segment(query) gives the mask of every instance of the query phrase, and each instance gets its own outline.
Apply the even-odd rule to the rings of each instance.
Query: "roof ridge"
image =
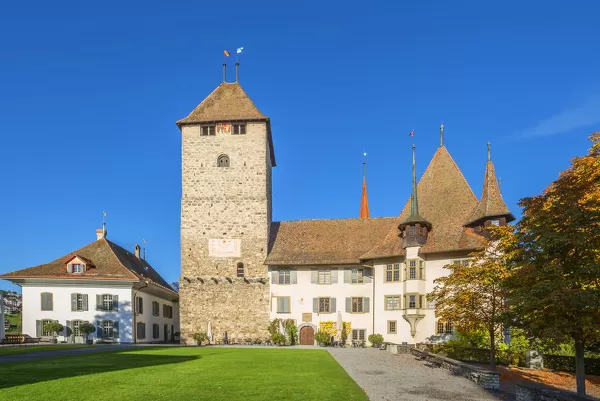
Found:
[[[119,265],[129,273],[129,274],[138,279],[140,279],[139,275],[138,275],[130,269],[123,265],[123,264],[119,258],[116,254],[112,246],[113,245],[125,250],[125,249],[117,244],[110,241],[104,237],[104,238],[100,239],[105,241],[109,247],[111,253],[117,261]]]
[[[365,221],[374,220],[391,219],[395,219],[399,216],[382,216],[378,217],[371,217],[367,219],[362,219],[359,217],[338,218],[310,219],[290,220],[274,221],[272,223],[290,223],[301,222],[324,221],[335,221],[350,220]]]

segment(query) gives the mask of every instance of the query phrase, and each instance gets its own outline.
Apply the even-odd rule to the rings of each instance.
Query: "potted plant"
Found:
[[[316,341],[320,346],[324,347],[330,344],[331,338],[329,334],[323,331],[319,330],[315,335],[314,337]]]
[[[203,332],[200,332],[193,334],[192,338],[196,341],[199,346],[203,345],[202,344],[202,342],[207,342],[209,339],[207,333]]]
[[[382,335],[380,334],[372,334],[368,336],[368,341],[371,343],[373,347],[378,347],[382,344],[384,340]]]
[[[92,344],[92,340],[90,339],[89,338],[89,334],[93,333],[96,329],[95,326],[89,323],[84,323],[80,325],[79,330],[83,335],[86,344]]]
[[[56,321],[52,321],[52,322],[45,324],[43,328],[45,332],[49,332],[52,333],[52,336],[51,343],[57,344],[57,338],[58,332],[62,331],[64,327],[63,325]]]

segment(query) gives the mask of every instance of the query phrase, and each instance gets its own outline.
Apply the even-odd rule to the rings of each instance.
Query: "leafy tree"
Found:
[[[56,339],[57,333],[62,331],[64,327],[63,325],[56,321],[52,321],[44,325],[43,330],[44,328],[44,331],[52,333],[54,339],[55,337]]]
[[[572,338],[575,348],[577,388],[578,395],[585,395],[584,352],[586,345],[600,340],[600,248],[600,132],[590,135],[592,145],[586,156],[573,158],[569,169],[562,172],[559,176],[541,195],[522,199],[519,204],[523,207],[523,216],[513,232],[507,231],[501,237],[501,245],[511,263],[511,273],[506,281],[511,317],[540,338],[564,342]]]
[[[491,367],[495,369],[496,337],[502,327],[502,318],[506,308],[506,292],[502,286],[503,281],[507,275],[507,270],[504,256],[496,245],[496,241],[492,239],[486,239],[482,249],[471,254],[472,258],[470,265],[454,264],[443,266],[450,271],[450,275],[434,280],[435,285],[434,289],[428,296],[428,300],[435,302],[436,316],[441,319],[454,324],[462,331],[471,331],[484,330],[489,334],[490,360]]]
[[[89,323],[82,323],[79,328],[80,332],[84,334],[86,341],[87,342],[89,334],[90,334],[96,331],[96,329],[94,325]]]
[[[208,336],[206,332],[199,332],[194,334],[193,334],[192,338],[199,344],[197,345],[202,345],[202,342],[208,342],[209,340]]]
[[[368,340],[373,346],[377,346],[381,345],[384,341],[384,339],[382,335],[380,334],[372,334],[368,336]]]

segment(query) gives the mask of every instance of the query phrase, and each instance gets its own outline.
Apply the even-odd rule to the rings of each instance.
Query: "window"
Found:
[[[168,318],[172,318],[173,316],[173,307],[169,305],[163,305],[163,317]]]
[[[460,260],[454,260],[453,259],[452,264],[458,264],[464,266],[468,266],[470,261],[468,260],[470,259],[464,259]]]
[[[353,329],[352,332],[352,340],[355,341],[364,341],[365,339],[365,334],[366,330],[364,329]]]
[[[396,334],[397,332],[397,321],[388,321],[387,324],[387,330],[388,334]]]
[[[114,325],[113,321],[107,320],[106,320],[102,322],[102,334],[103,338],[113,338],[114,334]]]
[[[108,294],[104,294],[102,297],[102,310],[107,311],[109,311],[113,309],[113,299],[112,295]]]
[[[41,322],[42,332],[42,336],[52,336],[55,334],[46,330],[46,325],[53,322],[52,320],[42,320]]]
[[[318,270],[318,279],[317,283],[320,284],[331,284],[331,270]]]
[[[491,220],[490,224],[495,226],[499,226],[500,224],[500,220],[496,220],[498,219],[494,220]]]
[[[53,295],[52,293],[44,292],[45,293],[41,293],[41,310],[44,311],[52,311],[53,309]]]
[[[452,334],[453,332],[453,324],[448,322],[440,321],[437,322],[437,327],[436,334],[440,335],[441,334]]]
[[[410,236],[414,236],[416,232],[416,227],[414,226],[410,226],[409,229],[409,234]]]
[[[409,295],[408,309],[409,308],[416,308],[416,295]]]
[[[400,266],[399,262],[394,264],[388,264],[386,268],[386,277],[385,281],[388,282],[395,282],[400,281]]]
[[[233,135],[245,135],[246,133],[246,125],[244,124],[234,124],[233,127]]]
[[[217,164],[218,167],[229,167],[230,165],[230,160],[228,156],[226,155],[222,155],[218,157]]]
[[[145,323],[141,322],[138,322],[136,325],[136,338],[139,339],[144,339],[146,338],[145,327]]]
[[[201,135],[204,136],[215,136],[215,125],[208,125],[206,126],[202,126],[201,129]]]
[[[71,295],[71,310],[74,311],[84,311],[88,310],[88,298],[87,294],[84,294],[74,293],[72,294]]]
[[[72,269],[72,273],[83,273],[84,271],[84,265],[82,264],[73,264],[71,265]]]
[[[388,296],[385,296],[385,309],[388,310],[397,310],[401,309],[401,304],[400,295],[392,295]]]
[[[160,337],[160,330],[159,325],[155,323],[154,325],[153,323],[153,339],[156,339]]]
[[[416,260],[410,260],[409,263],[409,279],[416,279]]]
[[[143,315],[143,298],[139,297],[136,297],[136,313],[141,315],[142,313]]]
[[[352,269],[351,272],[351,283],[355,284],[356,283],[362,283],[364,282],[363,275],[363,269]]]
[[[330,298],[320,298],[318,299],[319,305],[319,313],[329,313],[331,312],[330,303]]]
[[[290,297],[276,297],[277,303],[277,313],[290,313]]]
[[[279,270],[279,284],[281,285],[290,284],[290,270]]]
[[[82,336],[82,334],[80,330],[80,325],[84,323],[80,320],[74,320],[73,322],[72,320],[72,325],[73,335],[76,336]]]
[[[153,316],[159,316],[160,314],[160,306],[158,302],[154,301],[152,303],[152,312]]]
[[[351,301],[352,303],[352,310],[351,308],[352,313],[362,313],[364,310],[364,299],[361,297],[352,297]]]
[[[244,277],[244,264],[242,263],[238,263],[237,266],[237,277]]]

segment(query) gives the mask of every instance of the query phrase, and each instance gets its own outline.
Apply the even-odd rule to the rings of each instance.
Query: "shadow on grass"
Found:
[[[0,389],[66,378],[131,369],[180,363],[201,359],[200,355],[191,356],[171,355],[160,355],[114,352],[105,352],[78,356],[50,358],[46,359],[14,364],[0,365]]]

